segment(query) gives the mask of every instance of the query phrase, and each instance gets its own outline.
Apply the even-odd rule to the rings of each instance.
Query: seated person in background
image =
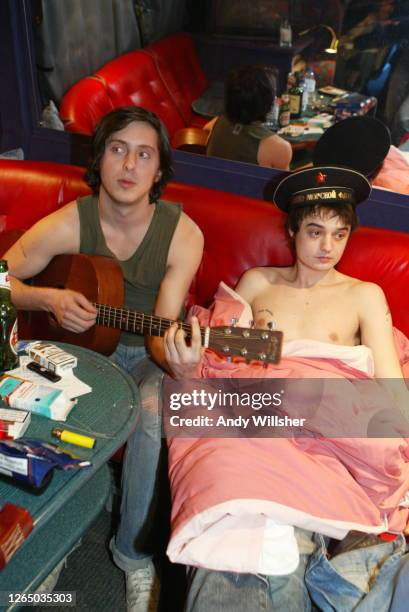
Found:
[[[207,146],[207,155],[244,162],[257,164],[266,167],[288,170],[292,155],[291,145],[286,141],[273,133],[263,123],[272,106],[275,95],[275,80],[273,70],[263,66],[245,66],[233,70],[229,73],[225,87],[225,113],[211,122],[212,130]]]
[[[315,166],[328,165],[341,166],[351,168],[365,175],[371,182],[374,187],[379,187],[409,195],[409,164],[404,156],[395,146],[391,145],[391,138],[389,130],[380,120],[366,116],[354,116],[338,122],[325,131],[317,143],[313,153],[313,162]]]
[[[85,296],[73,290],[31,286],[23,281],[44,269],[53,257],[59,254],[81,253],[106,256],[118,261],[125,277],[125,307],[173,319],[180,315],[188,289],[201,259],[203,247],[203,236],[197,225],[182,211],[181,206],[160,200],[162,191],[172,176],[172,156],[166,129],[156,114],[135,106],[114,110],[101,119],[93,135],[93,158],[85,177],[94,194],[69,203],[31,227],[6,254],[10,270],[13,302],[19,309],[50,311],[63,328],[80,334],[96,323],[96,309]],[[156,394],[163,372],[148,356],[142,336],[123,332],[116,350],[111,359],[128,371],[140,385],[141,403],[137,427],[128,441],[123,468],[121,518],[118,531],[111,545],[115,562],[126,574],[128,611],[152,611],[158,600],[158,583],[153,564],[151,543],[153,518],[156,510],[158,470],[161,446],[161,418]],[[148,351],[159,365],[164,365],[163,338],[152,338],[147,341]]]
[[[313,602],[320,610],[357,610],[363,598],[369,609],[387,612],[392,597],[393,581],[406,545],[401,534],[392,544],[361,533],[367,544],[352,546],[352,557],[347,557],[353,532],[341,540],[349,529],[375,534],[385,530],[385,518],[401,532],[407,527],[408,511],[402,500],[409,486],[408,445],[401,439],[319,439],[259,438],[209,438],[205,435],[192,441],[175,437],[169,441],[174,512],[180,506],[181,514],[174,515],[176,540],[186,528],[181,515],[189,512],[189,476],[193,479],[194,526],[185,543],[194,559],[187,602],[188,612],[241,612],[265,610],[310,611]],[[403,412],[404,419],[409,419],[408,395],[394,342],[391,314],[381,287],[341,274],[335,268],[357,223],[355,205],[368,198],[371,187],[363,175],[347,169],[324,167],[292,173],[278,185],[274,200],[288,214],[287,229],[295,248],[295,265],[285,268],[255,268],[246,272],[237,285],[234,304],[250,304],[255,327],[267,328],[269,321],[284,333],[283,363],[252,371],[252,364],[226,364],[224,377],[325,377],[325,370],[336,376],[395,379],[396,386],[387,392],[388,409],[392,396]],[[192,344],[186,345],[183,331],[173,326],[165,336],[165,354],[176,378],[220,377],[223,365],[210,351],[203,352],[198,322],[192,318]],[[381,495],[379,487],[386,482],[380,452],[386,456],[396,448],[400,484],[391,477]],[[321,533],[330,536],[334,521],[346,531],[337,537],[340,556],[333,555],[336,570],[330,563]],[[211,515],[204,516],[200,485],[203,479],[203,496],[209,495]],[[347,398],[342,396],[333,416],[347,414]],[[300,562],[291,563],[291,540],[295,539]],[[295,526],[295,533],[287,531],[286,519]],[[367,354],[360,364],[349,359]],[[226,295],[221,306],[229,316]],[[375,521],[369,520],[370,507],[375,511]],[[180,472],[185,462],[190,475]],[[222,527],[230,517],[225,536]],[[230,556],[223,555],[230,544]],[[228,507],[222,516],[224,502]]]

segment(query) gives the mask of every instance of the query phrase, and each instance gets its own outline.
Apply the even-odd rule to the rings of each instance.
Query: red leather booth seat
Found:
[[[185,127],[203,125],[207,120],[193,113],[190,108],[191,102],[200,96],[207,86],[207,81],[198,59],[191,37],[183,33],[166,38],[143,50],[134,51],[123,55],[109,62],[93,75],[82,79],[67,91],[61,102],[60,115],[65,124],[66,130],[90,135],[100,118],[111,110],[122,106],[137,105],[157,113],[165,124],[171,137],[180,129]]]
[[[148,46],[145,51],[153,57],[160,75],[166,85],[171,96],[178,108],[187,126],[193,126],[202,127],[209,119],[194,113],[192,109],[192,103],[207,89],[209,84],[206,76],[200,64],[192,38],[186,34],[177,34],[160,40]]]
[[[202,228],[205,238],[205,250],[203,260],[190,290],[189,303],[209,304],[219,281],[223,280],[233,286],[245,270],[256,265],[289,265],[292,261],[292,253],[283,227],[284,215],[269,202],[186,184],[172,183],[166,188],[165,197],[170,200],[183,203],[184,209]],[[44,162],[0,161],[0,217],[3,229],[28,228],[38,219],[76,197],[90,191],[82,179],[83,170],[76,167]],[[395,325],[409,337],[409,234],[374,228],[362,227],[355,232],[351,238],[339,267],[341,271],[361,279],[378,283],[386,293]]]

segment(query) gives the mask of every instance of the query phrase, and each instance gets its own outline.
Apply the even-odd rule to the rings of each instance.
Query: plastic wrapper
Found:
[[[40,440],[25,438],[21,438],[17,440],[0,440],[0,473],[15,480],[21,484],[30,486],[36,489],[43,489],[50,481],[55,467],[65,470],[83,468],[91,465],[90,461],[85,461],[76,457],[52,444]]]

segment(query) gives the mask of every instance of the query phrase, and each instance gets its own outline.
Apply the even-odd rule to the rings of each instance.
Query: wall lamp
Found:
[[[323,28],[329,31],[331,35],[331,42],[329,47],[325,48],[325,52],[331,54],[336,54],[338,50],[338,45],[339,41],[336,33],[333,28],[325,24],[318,24],[298,33],[298,36],[303,36],[310,32],[319,28]]]

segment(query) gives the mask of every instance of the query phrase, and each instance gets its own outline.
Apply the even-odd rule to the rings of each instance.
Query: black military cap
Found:
[[[340,121],[325,131],[315,146],[313,154],[313,164],[317,166],[325,165],[344,166],[355,170],[370,177],[383,161],[388,153],[391,143],[391,138],[389,130],[382,122],[375,118],[364,116],[355,116]]]
[[[371,187],[366,177],[352,169],[330,166],[320,166],[298,171],[287,175],[278,185],[274,194],[274,200],[278,207],[285,212],[292,206],[328,205],[333,206],[344,204],[356,205],[366,200],[371,192]]]

